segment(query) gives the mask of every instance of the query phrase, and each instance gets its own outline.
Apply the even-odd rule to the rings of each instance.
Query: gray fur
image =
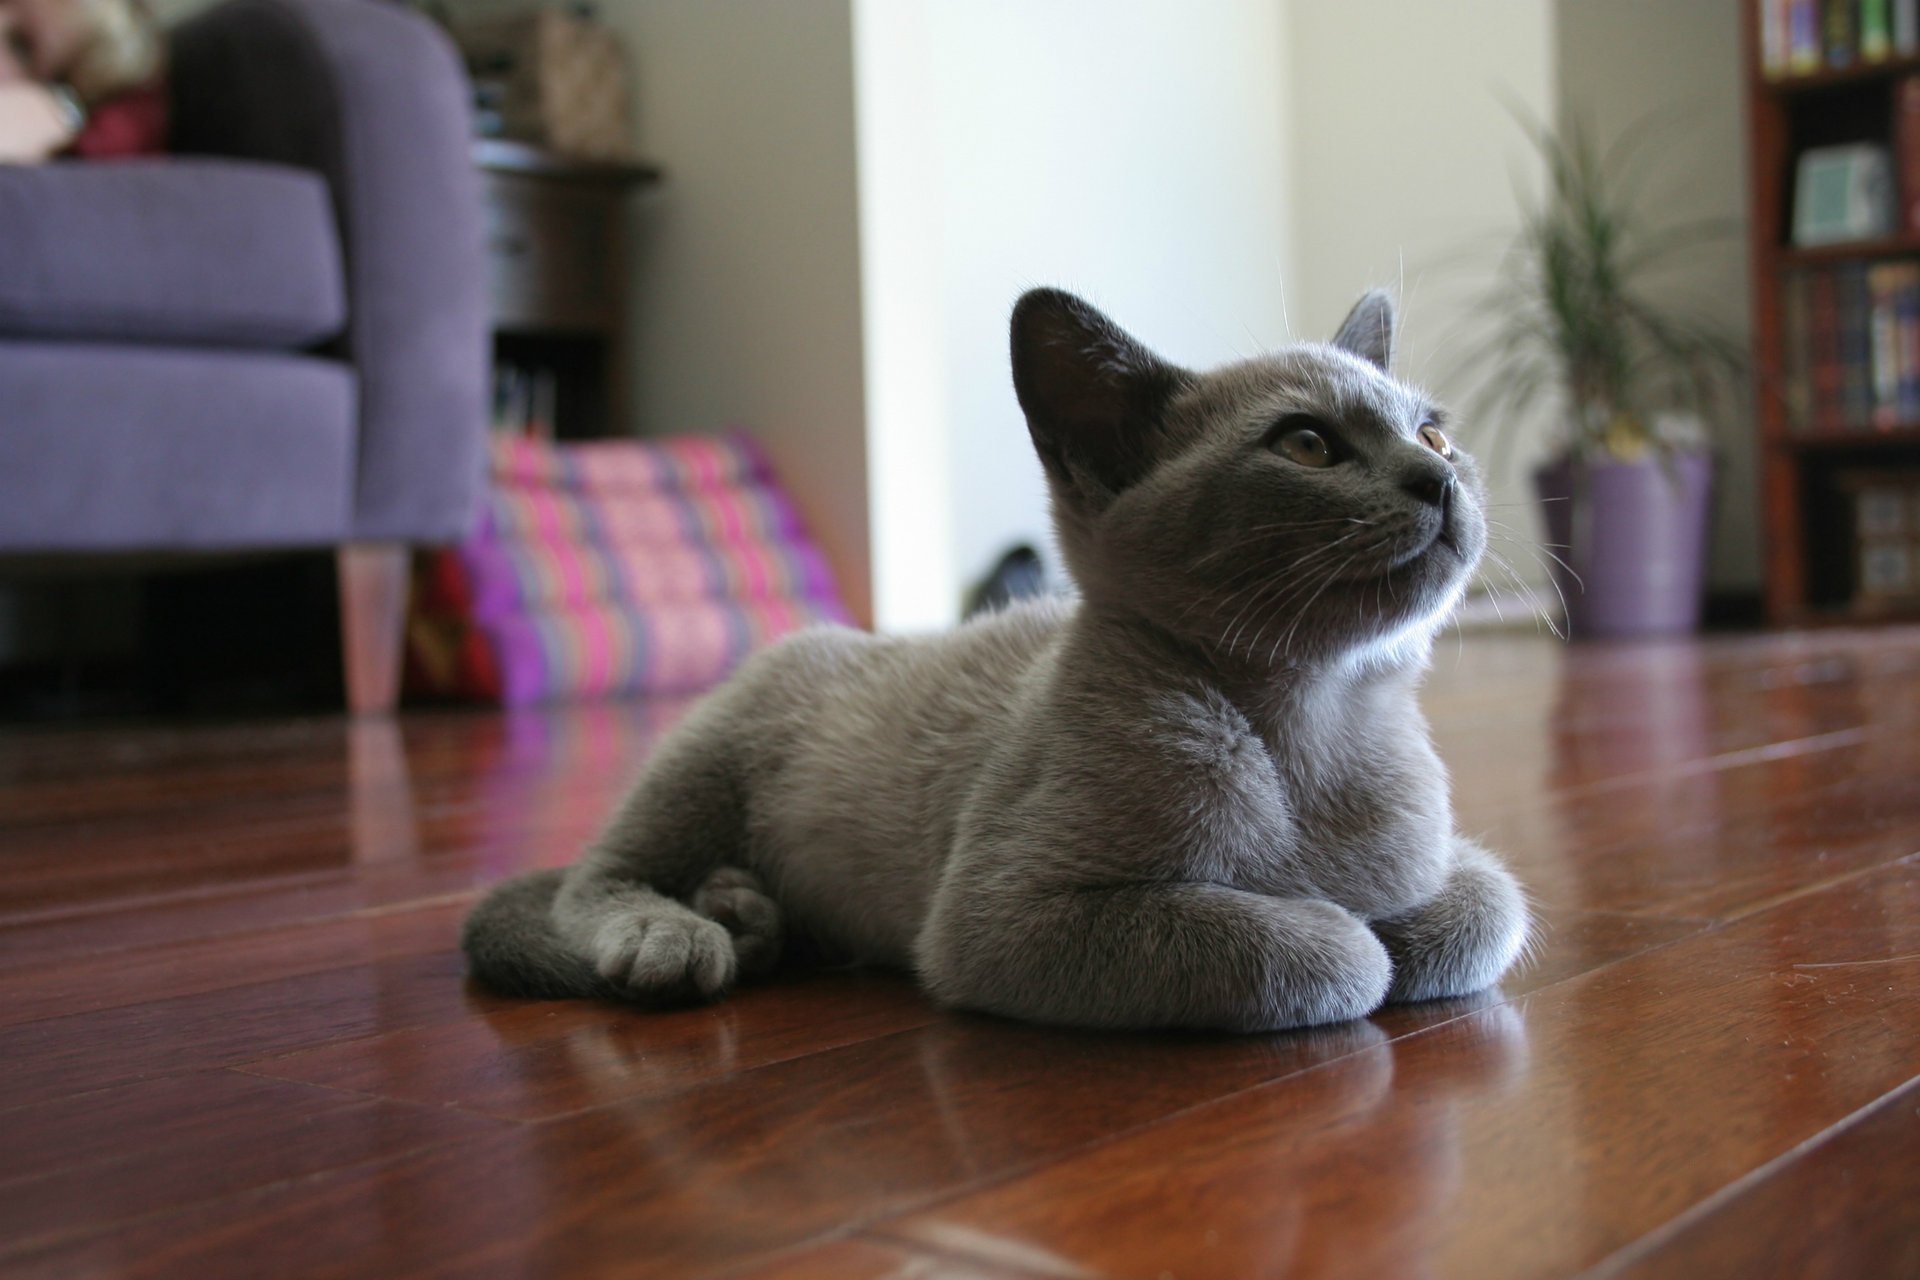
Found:
[[[1302,344],[1202,375],[1168,366],[1079,299],[1044,289],[1024,296],[1013,314],[1014,382],[1052,490],[1056,528],[1082,597],[1016,607],[937,637],[902,639],[831,628],[802,633],[756,656],[666,736],[605,830],[564,875],[545,871],[501,887],[470,918],[464,940],[475,974],[502,991],[536,996],[616,994],[649,1002],[711,998],[772,964],[790,940],[849,960],[912,968],[943,1003],[1080,1027],[1268,1029],[1361,1017],[1384,1001],[1464,994],[1495,982],[1521,951],[1529,923],[1518,885],[1488,852],[1453,834],[1447,781],[1415,701],[1435,633],[1462,592],[1486,542],[1480,478],[1465,454],[1449,462],[1417,441],[1419,425],[1443,418],[1421,393],[1386,376],[1394,316],[1385,294],[1363,298],[1333,345]],[[1308,468],[1272,446],[1308,414],[1341,442],[1340,465]]]

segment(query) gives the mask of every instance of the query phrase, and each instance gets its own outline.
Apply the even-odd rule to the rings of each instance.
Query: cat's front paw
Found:
[[[1375,923],[1374,928],[1394,960],[1395,970],[1390,1000],[1399,1003],[1466,995],[1493,986],[1524,952],[1529,932],[1529,912],[1519,884],[1491,853],[1466,839],[1455,838],[1455,863],[1436,897],[1410,912]]]
[[[717,996],[733,983],[738,961],[727,927],[677,906],[675,911],[626,913],[605,923],[594,937],[592,958],[597,972],[628,997],[648,1002],[669,1002]]]
[[[1276,965],[1270,990],[1275,1005],[1273,1027],[1284,1027],[1335,1023],[1363,1017],[1377,1009],[1387,997],[1393,977],[1393,963],[1384,945],[1358,917],[1333,903],[1316,900],[1297,900],[1285,904],[1295,917],[1281,961]]]

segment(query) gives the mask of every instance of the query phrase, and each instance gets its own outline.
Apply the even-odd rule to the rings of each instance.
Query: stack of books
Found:
[[[1781,319],[1786,358],[1782,391],[1787,400],[1789,429],[1801,437],[1870,433],[1920,425],[1920,262],[1901,261],[1871,264],[1858,262],[1794,272],[1784,282]]]
[[[570,444],[502,435],[491,441],[491,481],[480,528],[464,545],[426,554],[417,566],[409,649],[409,679],[420,692],[514,705],[561,699],[699,690],[723,678],[752,650],[793,630],[821,621],[847,621],[827,565],[754,443],[743,435],[646,441],[602,440]]]
[[[1752,0],[1758,7],[1763,71],[1774,78],[1805,74],[1920,53],[1920,0]]]

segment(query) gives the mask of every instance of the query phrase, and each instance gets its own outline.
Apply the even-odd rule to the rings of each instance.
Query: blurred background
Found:
[[[1009,549],[1031,545],[1051,569],[1043,485],[1008,381],[1004,325],[1013,298],[1038,283],[1079,291],[1171,360],[1206,367],[1299,339],[1325,339],[1360,292],[1384,284],[1402,303],[1396,371],[1461,409],[1460,440],[1489,459],[1516,545],[1546,540],[1533,504],[1532,467],[1567,447],[1565,399],[1546,393],[1484,415],[1508,317],[1493,300],[1554,177],[1540,137],[1577,122],[1599,140],[1654,134],[1635,199],[1665,221],[1718,224],[1649,284],[1647,296],[1745,346],[1749,327],[1745,8],[1734,0],[1043,0],[616,0],[549,12],[616,66],[621,129],[566,146],[515,98],[545,36],[513,0],[444,0],[419,11],[460,39],[480,130],[508,146],[474,152],[487,219],[493,409],[559,438],[749,434],[827,562],[848,617],[893,632],[945,627]],[[140,638],[139,610],[99,578],[118,562],[54,558],[0,584],[0,665],[73,683]],[[1706,585],[1710,614],[1755,618],[1762,582],[1752,409],[1742,376],[1707,426],[1719,467]],[[564,281],[524,278],[550,236],[600,256],[550,270],[586,272],[599,301],[571,327],[543,311]],[[1546,559],[1516,547],[1499,589],[1550,609]],[[209,18],[209,5],[164,0],[156,20],[173,32]],[[285,596],[295,613],[332,579],[319,560]]]

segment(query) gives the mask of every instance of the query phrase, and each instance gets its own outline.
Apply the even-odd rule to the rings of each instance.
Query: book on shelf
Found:
[[[1807,74],[1920,53],[1920,0],[1751,0],[1757,7],[1763,73],[1776,78]]]
[[[1784,280],[1781,297],[1782,366],[1780,387],[1790,433],[1800,438],[1862,436],[1920,425],[1920,261],[1846,263],[1797,271]]]
[[[1804,149],[1793,157],[1792,243],[1797,247],[1836,245],[1898,233],[1920,236],[1920,73],[1902,76],[1891,85],[1889,144],[1866,139]]]
[[[1892,32],[1888,0],[1860,0],[1856,28],[1859,55],[1862,60],[1871,62],[1884,61],[1892,53]]]
[[[1920,233],[1920,76],[1906,76],[1895,86],[1893,106],[1893,156],[1897,173],[1896,183],[1900,208],[1899,224],[1905,231]]]
[[[1852,65],[1858,54],[1857,0],[1823,0],[1821,6],[1821,36],[1826,65],[1832,68],[1842,68]]]

